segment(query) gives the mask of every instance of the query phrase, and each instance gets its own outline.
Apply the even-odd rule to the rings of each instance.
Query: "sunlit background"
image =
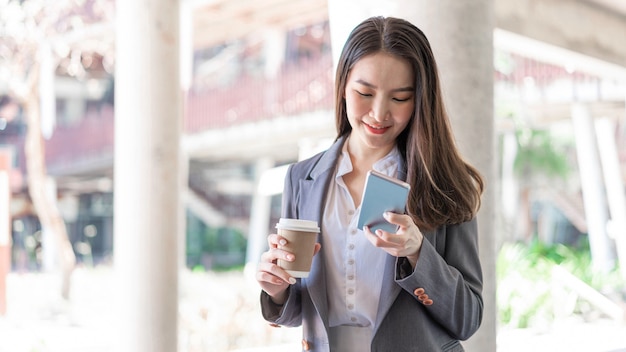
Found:
[[[626,351],[626,65],[626,3],[620,0],[494,1],[493,60],[494,118],[496,178],[488,187],[495,190],[495,228],[497,351]],[[181,0],[181,88],[184,93],[181,144],[183,186],[177,191],[185,208],[180,235],[178,305],[178,351],[292,351],[300,349],[300,328],[272,328],[260,318],[258,286],[252,277],[266,239],[280,215],[282,183],[287,165],[324,149],[335,137],[333,97],[333,48],[330,29],[332,25],[327,0]],[[114,260],[115,2],[111,0],[18,1],[0,0],[0,260],[0,352],[71,351],[112,351],[114,344]],[[404,1],[390,2],[401,8]]]

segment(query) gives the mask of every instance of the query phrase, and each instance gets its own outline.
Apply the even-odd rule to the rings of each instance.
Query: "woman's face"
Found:
[[[376,149],[387,153],[394,147],[396,139],[408,124],[415,109],[415,91],[412,68],[408,61],[385,53],[380,52],[362,58],[354,64],[347,78],[345,91],[346,109],[349,122],[352,128],[350,143],[352,149],[359,148],[361,152]]]

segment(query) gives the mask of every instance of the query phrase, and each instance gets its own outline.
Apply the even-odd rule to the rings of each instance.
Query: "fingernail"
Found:
[[[279,244],[283,246],[286,245],[287,241],[285,239],[281,239],[279,242]]]
[[[383,213],[383,215],[386,219],[387,218],[390,216],[390,213],[386,211],[386,212]]]
[[[287,260],[292,261],[294,260],[294,256],[292,255],[287,255],[286,258]]]
[[[378,236],[382,236],[383,235],[382,230],[377,230],[376,233]]]
[[[294,284],[296,283],[296,279],[292,277],[289,278],[289,282],[290,284]]]

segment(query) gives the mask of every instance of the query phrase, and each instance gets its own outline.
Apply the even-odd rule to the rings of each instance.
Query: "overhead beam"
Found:
[[[194,13],[194,30],[197,34],[194,40],[194,47],[198,48],[211,46],[247,36],[256,32],[263,28],[276,28],[289,29],[299,26],[309,25],[320,22],[328,18],[327,3],[321,0],[271,0],[261,1],[239,0],[222,0],[198,7]]]
[[[613,65],[626,67],[626,47],[623,42],[626,31],[626,7],[618,4],[611,8],[604,4],[605,0],[582,1],[566,0],[521,0],[515,1],[495,0],[495,27],[502,32],[508,32],[522,37],[600,60]],[[298,26],[320,22],[328,18],[327,0],[269,0],[261,1],[239,0],[188,0],[194,5],[194,48],[209,47],[247,36],[267,27],[288,29]]]
[[[496,28],[575,52],[626,68],[626,46],[624,42],[626,30],[626,14],[586,1],[560,0],[520,0],[516,1],[502,0],[495,0],[495,6]]]

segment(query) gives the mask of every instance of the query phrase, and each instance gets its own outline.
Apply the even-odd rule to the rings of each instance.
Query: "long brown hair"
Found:
[[[422,230],[431,230],[443,224],[458,224],[472,219],[480,207],[480,199],[484,186],[483,180],[477,169],[463,160],[456,147],[441,93],[437,66],[429,42],[422,31],[406,20],[389,17],[372,17],[359,24],[350,34],[340,56],[337,68],[335,86],[337,138],[350,134],[351,128],[347,115],[344,94],[349,72],[357,61],[366,56],[380,52],[384,52],[406,60],[411,64],[414,73],[415,91],[415,110],[409,123],[396,142],[407,168],[407,181],[412,186],[407,206],[408,213]]]

